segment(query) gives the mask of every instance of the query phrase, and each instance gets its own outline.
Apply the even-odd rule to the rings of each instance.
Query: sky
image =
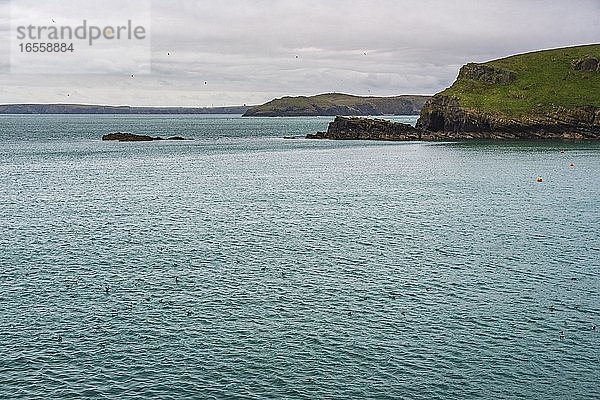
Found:
[[[102,73],[91,73],[75,59],[68,73],[26,73],[11,71],[11,16],[9,0],[0,1],[0,103],[76,103],[145,106],[211,106],[259,104],[277,97],[339,92],[361,95],[386,96],[405,94],[433,94],[452,84],[461,65],[470,62],[479,62],[535,50],[600,42],[600,0],[506,0],[486,1],[464,0],[241,0],[235,1],[151,0],[150,48],[151,73],[133,74],[128,70],[108,64]],[[92,12],[94,1],[78,1],[80,12]],[[12,6],[18,8],[21,0],[13,0]],[[125,59],[127,49],[120,54]]]

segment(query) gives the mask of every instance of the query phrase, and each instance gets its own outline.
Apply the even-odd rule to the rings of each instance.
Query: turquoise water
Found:
[[[287,398],[292,399],[343,398],[477,399],[484,398],[599,398],[600,388],[600,317],[600,144],[545,142],[394,143],[287,140],[281,138],[325,129],[330,118],[246,118],[218,116],[0,116],[0,398]],[[116,130],[167,136],[176,134],[196,138],[185,142],[117,143],[99,141],[101,134]]]

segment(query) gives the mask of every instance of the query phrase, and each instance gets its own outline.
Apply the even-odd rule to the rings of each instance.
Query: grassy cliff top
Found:
[[[569,109],[582,106],[600,107],[600,70],[577,70],[573,65],[575,61],[595,58],[600,60],[600,44],[596,44],[533,52],[517,55],[480,64],[468,64],[462,68],[457,79],[452,86],[438,94],[458,97],[462,108],[491,113],[497,113],[514,117],[534,113],[544,113],[556,107],[563,107]]]
[[[430,96],[408,95],[384,97],[370,96],[359,96],[340,93],[328,93],[311,96],[302,96],[292,97],[288,96],[273,100],[262,106],[278,104],[284,104],[298,106],[298,107],[317,106],[325,107],[330,106],[353,106],[364,102],[399,99],[410,100],[419,100]]]

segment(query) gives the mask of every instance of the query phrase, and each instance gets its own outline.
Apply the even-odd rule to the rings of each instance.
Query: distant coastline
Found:
[[[75,104],[5,104],[0,106],[0,114],[240,114],[244,114],[251,106],[199,107],[141,107],[121,106],[99,105]]]
[[[309,116],[334,116],[341,115],[352,116],[375,115],[418,115],[426,102],[432,96],[416,95],[404,95],[388,97],[366,96],[359,96],[337,93],[329,93],[312,96],[285,97],[272,100],[262,105],[210,107],[140,107],[126,106],[60,103],[56,104],[0,104],[0,115],[5,114],[237,114],[246,117],[286,117]]]

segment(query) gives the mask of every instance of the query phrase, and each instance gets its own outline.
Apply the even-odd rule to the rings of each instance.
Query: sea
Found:
[[[394,142],[305,140],[303,135],[326,129],[331,117],[245,118],[235,115],[0,115],[0,399],[119,399],[600,399],[600,142]],[[100,141],[101,135],[116,131],[163,136],[183,136],[194,140],[126,143]],[[405,116],[391,119],[414,123],[417,117]]]

